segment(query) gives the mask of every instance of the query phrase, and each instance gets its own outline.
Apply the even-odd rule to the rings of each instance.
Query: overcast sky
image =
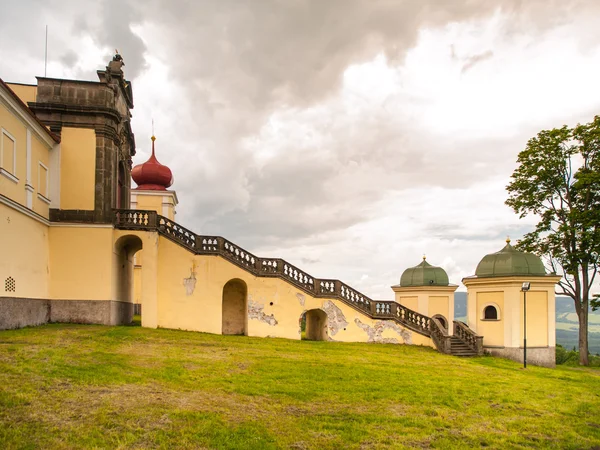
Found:
[[[97,80],[95,71],[104,67],[118,48],[124,59],[126,77],[132,81],[135,105],[133,123],[138,152],[134,164],[145,162],[150,152],[151,121],[154,117],[158,160],[172,168],[179,201],[177,221],[200,234],[220,234],[259,256],[283,257],[316,277],[339,278],[377,300],[394,297],[390,285],[397,284],[403,269],[418,264],[424,253],[431,264],[444,266],[453,284],[473,273],[481,257],[502,248],[507,234],[515,240],[531,229],[534,219],[521,220],[504,204],[505,190],[519,151],[539,130],[590,121],[600,110],[600,1],[504,0],[345,0],[61,1],[43,0],[6,3],[0,15],[0,77],[7,81],[35,83],[35,75],[44,75],[44,32],[49,25],[47,76]]]

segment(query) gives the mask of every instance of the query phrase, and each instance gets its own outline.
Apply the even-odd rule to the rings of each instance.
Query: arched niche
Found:
[[[232,279],[225,284],[223,288],[222,303],[222,335],[247,335],[247,286],[244,281],[237,279]]]

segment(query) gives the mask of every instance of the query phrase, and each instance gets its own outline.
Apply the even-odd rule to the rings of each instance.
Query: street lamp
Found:
[[[526,335],[527,337],[526,330],[526,294],[530,289],[530,282],[523,282],[521,290],[524,295],[524,308],[523,315],[524,319],[523,338],[524,358],[523,356],[524,368],[528,367],[527,366],[527,340]]]

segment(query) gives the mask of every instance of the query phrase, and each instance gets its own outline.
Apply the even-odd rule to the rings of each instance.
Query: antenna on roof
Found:
[[[48,39],[48,25],[46,25],[45,32],[45,54],[44,73],[44,77],[48,76],[47,75],[47,57]]]

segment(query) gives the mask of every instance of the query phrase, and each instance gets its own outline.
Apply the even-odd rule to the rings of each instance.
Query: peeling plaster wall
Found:
[[[327,314],[327,320],[328,334],[329,340],[335,340],[334,338],[340,330],[344,330],[347,329],[348,323],[342,311],[333,301],[329,300],[325,300],[322,310]]]
[[[193,268],[189,277],[183,279],[183,284],[186,290],[186,295],[190,296],[191,295],[193,294],[196,284],[196,275],[194,271],[193,272]]]
[[[248,320],[257,320],[265,323],[271,326],[276,326],[278,323],[273,314],[267,315],[264,311],[265,305],[257,302],[254,302],[251,298],[249,295],[248,306]]]
[[[395,339],[400,343],[408,341],[401,336],[412,333],[412,344],[433,346],[430,339],[407,330],[393,322],[375,321],[340,301],[313,297],[279,278],[256,277],[219,256],[193,255],[182,247],[160,236],[158,245],[157,302],[157,325],[161,327],[192,330],[221,334],[222,289],[230,279],[239,279],[247,283],[248,297],[248,311],[247,332],[248,336],[300,339],[299,321],[303,312],[313,309],[320,309],[327,313],[328,337],[341,342],[369,342],[369,334],[356,323],[357,318],[361,324],[377,329],[386,324],[380,334],[383,339]],[[195,266],[196,286],[191,295],[187,295],[181,279],[189,277],[191,264]]]
[[[355,318],[356,325],[364,331],[368,336],[368,342],[387,343],[391,343],[398,344],[396,343],[412,344],[412,336],[413,332],[407,330],[400,326],[395,322],[378,320],[374,322],[373,326],[363,323],[360,319]],[[386,330],[390,330],[396,334],[389,337],[390,333],[386,333],[387,337],[383,335]]]

